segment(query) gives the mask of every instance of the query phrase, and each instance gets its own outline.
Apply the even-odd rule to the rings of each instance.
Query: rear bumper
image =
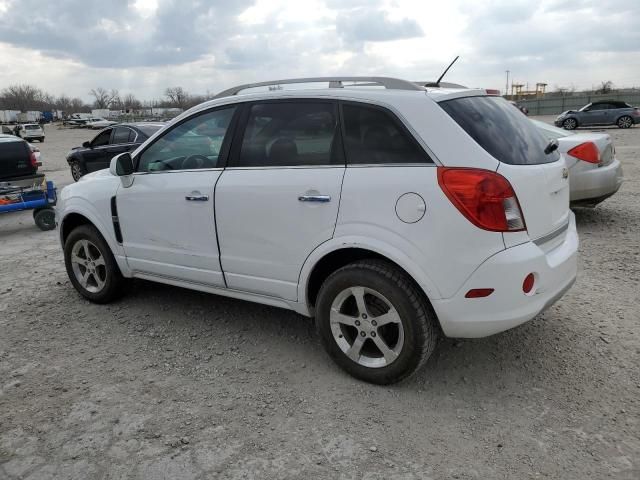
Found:
[[[623,182],[623,173],[621,163],[615,158],[609,165],[602,167],[590,166],[585,169],[583,165],[578,164],[572,167],[570,175],[570,201],[574,202],[587,203],[591,200],[594,204],[607,198],[617,192]]]
[[[502,251],[486,260],[472,275],[454,297],[432,301],[445,336],[468,338],[483,337],[504,331],[530,320],[549,307],[563,295],[575,282],[577,271],[577,262],[578,238],[574,215],[570,212],[570,222],[563,242],[547,252],[531,241]],[[490,296],[482,298],[465,298],[465,294],[473,288],[493,288],[494,292]],[[534,273],[536,280],[531,294],[525,294],[522,289],[524,278],[530,273]]]

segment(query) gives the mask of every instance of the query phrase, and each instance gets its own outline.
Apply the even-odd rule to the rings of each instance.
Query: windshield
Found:
[[[546,123],[536,120],[531,119],[535,126],[541,131],[544,136],[550,140],[555,139],[566,137],[575,134],[574,132],[570,132],[560,128],[555,127]]]
[[[545,155],[544,151],[549,141],[528,118],[501,97],[491,96],[462,97],[438,103],[481,147],[499,161],[504,163],[516,165],[534,165],[554,162],[560,159],[560,154],[556,151]]]

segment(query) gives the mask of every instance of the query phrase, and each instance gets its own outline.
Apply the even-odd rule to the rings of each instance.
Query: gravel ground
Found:
[[[594,210],[576,210],[581,242],[578,281],[561,301],[525,326],[483,340],[443,340],[423,371],[409,381],[389,388],[360,383],[340,371],[323,352],[309,320],[287,311],[147,282],[135,282],[127,298],[107,306],[91,305],[75,293],[66,276],[56,232],[39,232],[29,212],[0,217],[0,478],[21,479],[191,479],[220,478],[463,479],[530,478],[573,479],[640,479],[640,308],[638,303],[640,234],[640,127],[629,130],[603,129],[614,137],[618,157],[624,164],[626,181],[619,193]],[[72,182],[64,157],[68,148],[90,138],[90,131],[47,128],[47,141],[41,146],[45,172],[60,185]]]

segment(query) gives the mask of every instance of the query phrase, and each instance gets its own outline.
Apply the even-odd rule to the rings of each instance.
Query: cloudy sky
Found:
[[[182,86],[191,93],[213,93],[235,84],[279,78],[341,74],[397,76],[413,80],[435,79],[456,54],[462,56],[446,79],[468,85],[505,89],[505,70],[511,70],[514,80],[525,83],[547,82],[550,88],[573,85],[580,90],[610,79],[618,86],[640,86],[640,0],[445,0],[98,0],[0,0],[0,89],[14,83],[31,83],[56,95],[64,93],[89,100],[88,90],[95,87],[118,88],[121,94],[133,93],[143,100],[159,97],[167,86]]]

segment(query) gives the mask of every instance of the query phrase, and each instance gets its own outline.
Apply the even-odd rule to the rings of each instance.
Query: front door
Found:
[[[137,172],[133,176],[133,184],[128,187],[121,186],[117,193],[117,209],[127,260],[134,273],[221,287],[225,286],[220,264],[214,214],[214,189],[222,170],[223,162],[229,149],[230,125],[236,107],[226,107],[197,115],[175,126],[159,137],[135,158]]]
[[[223,172],[216,188],[216,214],[223,270],[229,288],[293,300],[297,299],[298,277],[305,259],[319,245],[333,237],[336,222],[345,167],[338,126],[337,105],[330,101],[298,100],[259,102],[246,106],[243,116],[244,131],[237,134],[228,168]]]
[[[90,143],[90,148],[82,153],[84,159],[87,172],[92,172],[109,167],[107,158],[109,154],[108,151],[113,128],[108,128],[101,131]]]

